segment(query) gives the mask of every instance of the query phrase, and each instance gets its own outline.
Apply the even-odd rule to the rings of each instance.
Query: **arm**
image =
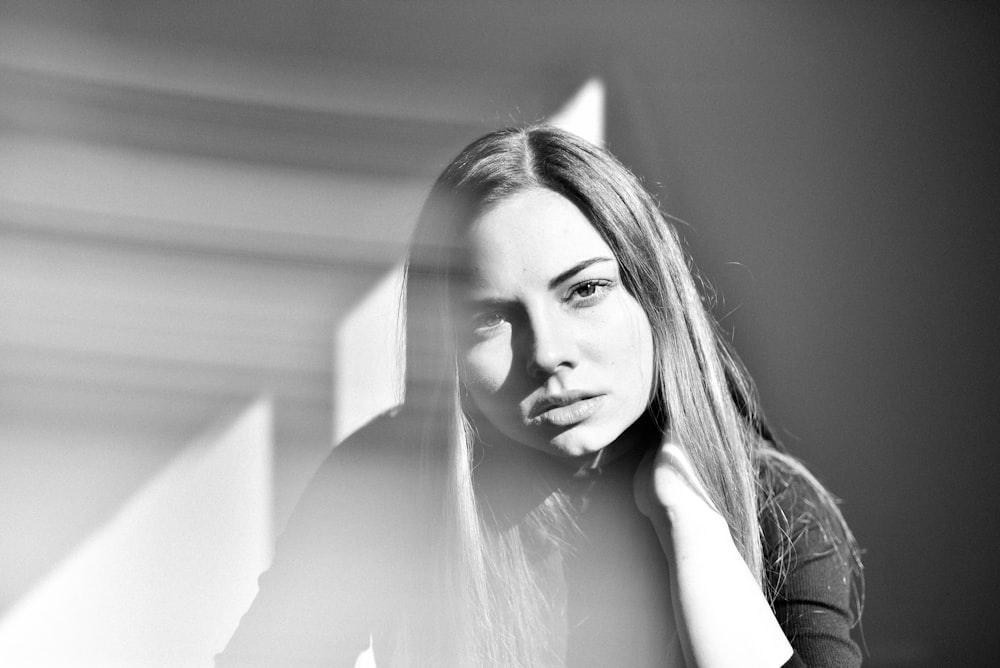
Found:
[[[699,483],[692,466],[680,446],[668,440],[639,467],[635,485],[636,501],[640,509],[652,522],[669,564],[676,619],[686,662],[690,668],[716,668],[758,666],[762,668],[779,668],[791,659],[794,651],[764,595],[733,542],[726,521],[704,501],[706,496],[695,491]]]

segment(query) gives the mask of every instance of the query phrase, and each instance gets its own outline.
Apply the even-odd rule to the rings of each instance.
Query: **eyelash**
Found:
[[[495,328],[500,326],[501,322],[508,317],[505,313],[498,311],[493,311],[485,313],[478,314],[473,317],[472,324],[473,331],[477,333],[489,332]],[[498,321],[491,324],[488,321],[494,317]]]
[[[613,286],[613,281],[606,279],[589,279],[572,286],[569,290],[565,301],[572,304],[578,308],[585,308],[601,301],[606,294]],[[585,296],[580,295],[580,291],[593,287],[594,291],[592,294]]]

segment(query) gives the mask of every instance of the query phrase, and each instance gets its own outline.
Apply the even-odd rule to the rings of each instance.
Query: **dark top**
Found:
[[[411,420],[401,416],[380,418],[336,448],[310,484],[280,540],[271,569],[261,576],[259,594],[218,662],[217,666],[351,666],[372,641],[379,668],[390,665],[381,638],[390,637],[397,602],[421,587],[421,559],[416,548],[428,525],[417,513],[418,449]],[[512,453],[486,451],[474,472],[478,496],[500,523],[515,522],[557,487],[569,498],[580,529],[568,535],[569,548],[541,550],[534,556],[548,598],[561,613],[554,641],[570,668],[616,666],[663,666],[667,657],[681,655],[673,622],[666,558],[650,523],[635,507],[631,481],[642,453],[626,454],[602,469],[575,474],[547,457],[519,449]],[[796,652],[788,666],[860,666],[860,651],[851,638],[851,569],[843,535],[818,517],[816,495],[806,482],[786,476],[766,476],[777,512],[762,514],[766,552],[778,544],[779,531],[794,536],[794,551],[781,556],[772,549],[768,557],[778,560],[769,581],[775,591],[774,612]]]

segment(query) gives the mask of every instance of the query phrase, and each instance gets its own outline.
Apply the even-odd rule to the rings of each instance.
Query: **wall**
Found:
[[[999,497],[988,473],[997,468],[998,356],[993,353],[998,275],[993,258],[998,136],[997,21],[988,7],[962,3],[711,3],[578,3],[570,13],[561,3],[371,2],[313,3],[210,3],[8,3],[4,7],[2,90],[4,280],[11,286],[10,266],[32,266],[25,299],[5,302],[5,314],[37,301],[39,280],[61,267],[72,284],[85,275],[120,283],[96,257],[112,245],[142,274],[184,257],[171,273],[215,272],[207,256],[220,260],[222,285],[231,271],[271,286],[269,308],[302,301],[276,331],[285,342],[309,333],[317,389],[330,376],[330,332],[364,285],[373,285],[397,258],[395,250],[356,241],[347,254],[338,236],[367,204],[327,194],[311,202],[342,212],[343,227],[309,226],[325,216],[300,215],[298,233],[253,228],[234,215],[221,232],[211,227],[227,209],[190,219],[196,205],[188,201],[181,232],[142,216],[116,217],[130,190],[116,189],[95,216],[61,216],[10,194],[11,184],[24,183],[22,164],[36,165],[35,186],[50,163],[65,165],[73,146],[104,147],[61,175],[94,174],[92,157],[131,151],[252,168],[266,181],[283,174],[289,210],[310,178],[342,183],[345,171],[405,185],[404,192],[417,193],[448,156],[488,126],[539,118],[591,74],[607,83],[609,146],[659,192],[665,209],[687,221],[683,231],[697,263],[719,294],[718,313],[759,383],[765,407],[784,439],[844,501],[844,511],[867,551],[868,601],[864,626],[872,666],[989,665],[999,652],[992,601]],[[86,375],[91,367],[37,348],[55,329],[43,326],[44,312],[30,333],[6,320],[4,395],[8,413],[29,416],[27,387],[41,387],[37,407],[66,392],[64,374]],[[184,391],[175,403],[186,417],[172,428],[164,415],[143,423],[195,434],[203,394]],[[348,279],[327,274],[354,252],[368,258],[356,289],[324,288]],[[283,451],[279,436],[276,467],[288,451],[322,453],[328,419]],[[150,458],[130,459],[151,470],[185,439],[148,437]],[[110,378],[173,378],[170,365],[126,375],[127,363]],[[301,386],[265,372],[252,376],[268,389]],[[333,306],[318,324],[304,315],[327,298]],[[280,404],[275,417],[279,432],[310,421],[283,420]],[[414,193],[398,200],[400,217],[419,201]],[[261,197],[255,210],[286,218]],[[9,158],[29,137],[34,151]],[[55,36],[40,42],[24,26]],[[152,405],[135,398],[137,417]],[[121,302],[104,301],[112,315]]]

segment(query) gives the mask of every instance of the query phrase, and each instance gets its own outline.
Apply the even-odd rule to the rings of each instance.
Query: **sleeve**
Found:
[[[400,467],[387,453],[396,448],[370,441],[385,439],[385,430],[377,425],[336,448],[310,483],[278,543],[272,567],[260,577],[257,596],[224,651],[215,661],[218,668],[279,666],[298,667],[353,667],[357,658],[390,623],[394,596],[399,595],[394,575],[400,571],[391,560],[403,553],[398,542],[406,534],[402,515],[407,488],[398,484],[391,473]]]
[[[861,666],[861,652],[850,634],[856,620],[855,560],[852,543],[835,507],[829,507],[833,500],[825,498],[805,479],[798,476],[784,482],[769,501],[772,512],[762,518],[766,558],[770,566],[768,578],[773,594],[772,605],[775,615],[793,648],[794,653],[786,667],[835,668]]]

